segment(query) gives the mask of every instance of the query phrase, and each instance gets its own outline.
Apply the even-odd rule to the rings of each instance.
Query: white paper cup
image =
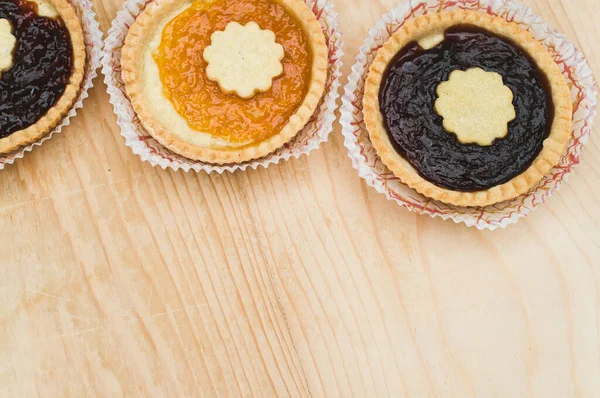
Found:
[[[55,135],[61,132],[64,127],[70,124],[70,119],[77,114],[78,109],[82,108],[84,99],[89,96],[88,92],[93,86],[93,81],[97,74],[97,70],[100,65],[100,57],[102,45],[102,33],[96,20],[91,1],[89,0],[70,0],[82,24],[86,49],[86,61],[85,72],[80,92],[75,102],[70,110],[57,126],[46,135],[37,141],[25,147],[20,148],[8,154],[0,154],[0,170],[4,169],[5,165],[13,164],[16,160],[24,157],[26,153],[32,151],[35,147],[40,146]]]
[[[324,97],[312,118],[302,131],[293,139],[275,152],[262,158],[238,164],[219,165],[188,159],[169,150],[156,141],[142,126],[127,96],[121,74],[120,56],[125,37],[136,18],[151,1],[141,0],[127,0],[113,22],[104,46],[102,60],[103,72],[112,104],[117,115],[121,133],[125,137],[126,143],[143,161],[149,162],[154,166],[176,170],[215,172],[220,173],[268,166],[293,157],[297,158],[319,147],[321,143],[326,142],[332,130],[339,92],[343,51],[342,46],[341,33],[338,28],[337,15],[330,0],[304,0],[322,25],[329,50],[329,71]]]
[[[574,166],[580,162],[582,147],[588,140],[596,113],[596,88],[591,69],[583,55],[565,35],[559,32],[521,3],[513,0],[461,0],[453,1],[427,0],[405,1],[382,18],[370,31],[357,57],[343,95],[341,113],[342,130],[352,163],[361,177],[371,186],[391,200],[417,213],[465,224],[482,230],[504,228],[516,222],[546,202],[572,172]],[[408,20],[422,15],[449,10],[457,8],[468,9],[499,16],[509,21],[515,22],[533,34],[551,53],[571,85],[574,110],[572,137],[567,151],[559,163],[532,192],[509,201],[482,208],[473,208],[453,206],[429,199],[402,183],[381,161],[372,145],[363,120],[362,103],[364,86],[370,65],[373,61],[379,48]]]

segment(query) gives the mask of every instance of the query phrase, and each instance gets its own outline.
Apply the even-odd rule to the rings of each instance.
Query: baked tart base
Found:
[[[44,0],[38,7],[38,16],[50,12],[56,12],[61,19],[70,36],[72,51],[72,67],[69,80],[59,100],[40,118],[33,124],[27,127],[13,132],[9,135],[0,139],[0,153],[8,153],[37,141],[51,131],[64,117],[72,107],[76,100],[80,91],[85,72],[86,56],[82,25],[72,5],[66,0]],[[48,3],[52,7],[47,7]]]
[[[455,11],[428,15],[406,22],[402,28],[392,36],[379,51],[372,65],[366,82],[363,101],[365,122],[373,145],[385,165],[404,183],[426,196],[446,203],[461,206],[485,206],[512,199],[529,191],[560,161],[571,135],[572,107],[569,89],[557,65],[542,45],[527,32],[501,18],[470,11],[457,10]],[[390,140],[381,111],[379,98],[381,85],[388,66],[399,52],[411,42],[433,37],[432,33],[441,32],[458,25],[466,25],[478,27],[495,35],[506,38],[525,51],[547,78],[554,108],[551,128],[540,153],[526,171],[507,182],[485,190],[466,192],[442,188],[423,178],[419,173],[396,149]]]
[[[189,1],[173,0],[153,2],[139,15],[127,35],[121,58],[122,74],[128,96],[144,128],[161,144],[172,151],[188,158],[214,164],[236,164],[263,157],[278,149],[293,138],[309,122],[323,95],[327,78],[328,60],[328,51],[320,24],[314,15],[302,0],[282,0],[273,2],[283,6],[302,28],[312,51],[311,76],[302,102],[277,133],[259,142],[238,142],[223,139],[208,131],[201,131],[190,126],[189,120],[182,117],[171,101],[165,97],[163,84],[155,79],[148,85],[148,74],[155,76],[156,71],[150,73],[147,69],[157,69],[155,55],[155,51],[161,44],[161,35],[166,25],[185,11],[193,3]]]

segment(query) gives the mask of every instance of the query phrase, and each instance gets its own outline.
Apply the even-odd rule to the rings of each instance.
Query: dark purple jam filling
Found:
[[[12,26],[12,33],[16,38],[16,45],[13,55],[13,67],[1,74],[0,81],[0,138],[4,138],[15,132],[33,125],[55,105],[63,94],[69,82],[73,66],[73,55],[72,44],[69,32],[60,18],[55,20],[37,15],[37,5],[23,0],[0,0],[0,19],[8,19]]]
[[[380,107],[389,136],[395,148],[419,173],[423,178],[440,187],[456,191],[471,192],[486,190],[507,182],[527,170],[542,150],[544,141],[550,133],[554,111],[550,88],[547,78],[528,54],[513,42],[476,27],[463,25],[446,30],[445,41],[430,50],[424,50],[415,42],[410,43],[397,54],[385,74],[380,92]],[[437,114],[434,108],[439,84],[449,79],[449,75],[456,70],[466,70],[477,66],[486,71],[499,73],[514,95],[513,105],[516,111],[516,119],[509,123],[508,136],[498,139],[490,146],[480,146],[473,144],[462,144],[455,135],[444,130],[442,117]]]

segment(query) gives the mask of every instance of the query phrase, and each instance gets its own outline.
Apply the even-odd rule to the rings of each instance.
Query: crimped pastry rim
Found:
[[[513,199],[530,191],[559,163],[571,137],[572,113],[572,105],[569,88],[558,66],[547,51],[529,32],[522,29],[516,24],[491,15],[474,11],[455,10],[453,11],[426,15],[406,22],[379,50],[370,68],[365,85],[363,101],[364,120],[373,146],[384,164],[404,183],[429,198],[453,205],[467,207],[482,207]],[[550,84],[555,111],[552,129],[549,136],[544,142],[542,151],[526,171],[508,182],[483,191],[473,192],[462,192],[441,188],[422,178],[414,168],[393,148],[384,124],[379,104],[379,92],[384,73],[392,59],[404,46],[434,30],[445,29],[460,24],[474,25],[509,39],[516,43],[534,59],[541,71],[545,73]]]
[[[145,48],[145,40],[163,19],[182,4],[181,0],[152,1],[138,17],[127,33],[121,57],[122,75],[127,95],[141,123],[151,136],[168,149],[187,158],[214,164],[230,164],[241,163],[263,157],[277,150],[296,136],[309,122],[324,95],[328,71],[328,47],[319,21],[303,0],[274,0],[285,7],[288,12],[292,13],[304,29],[313,51],[313,60],[311,82],[303,102],[284,128],[277,134],[264,141],[237,149],[221,150],[193,145],[173,135],[151,112],[144,95],[142,73],[139,61]]]
[[[71,3],[67,0],[48,0],[58,13],[70,34],[73,51],[73,69],[68,83],[62,96],[53,107],[49,109],[47,113],[34,124],[24,129],[16,131],[7,137],[0,139],[0,154],[5,154],[37,141],[56,127],[73,106],[79,94],[85,73],[86,55],[82,24]]]

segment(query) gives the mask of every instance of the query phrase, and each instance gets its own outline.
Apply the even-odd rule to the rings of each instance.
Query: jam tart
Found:
[[[151,2],[137,18],[127,35],[121,56],[122,74],[127,94],[142,125],[157,141],[172,151],[188,158],[216,164],[240,163],[266,156],[286,144],[310,121],[324,93],[328,67],[328,51],[322,29],[316,17],[302,0],[210,0],[206,1],[166,0]]]
[[[0,153],[7,153],[36,141],[51,131],[63,118],[73,106],[81,89],[86,59],[82,25],[71,4],[66,0],[3,0],[0,4]]]
[[[423,16],[406,22],[379,50],[367,77],[363,101],[365,123],[373,145],[384,164],[403,182],[427,197],[457,206],[474,207],[485,206],[513,199],[531,190],[560,162],[571,136],[572,106],[569,87],[558,66],[544,47],[528,32],[501,18],[473,11],[457,10]]]

